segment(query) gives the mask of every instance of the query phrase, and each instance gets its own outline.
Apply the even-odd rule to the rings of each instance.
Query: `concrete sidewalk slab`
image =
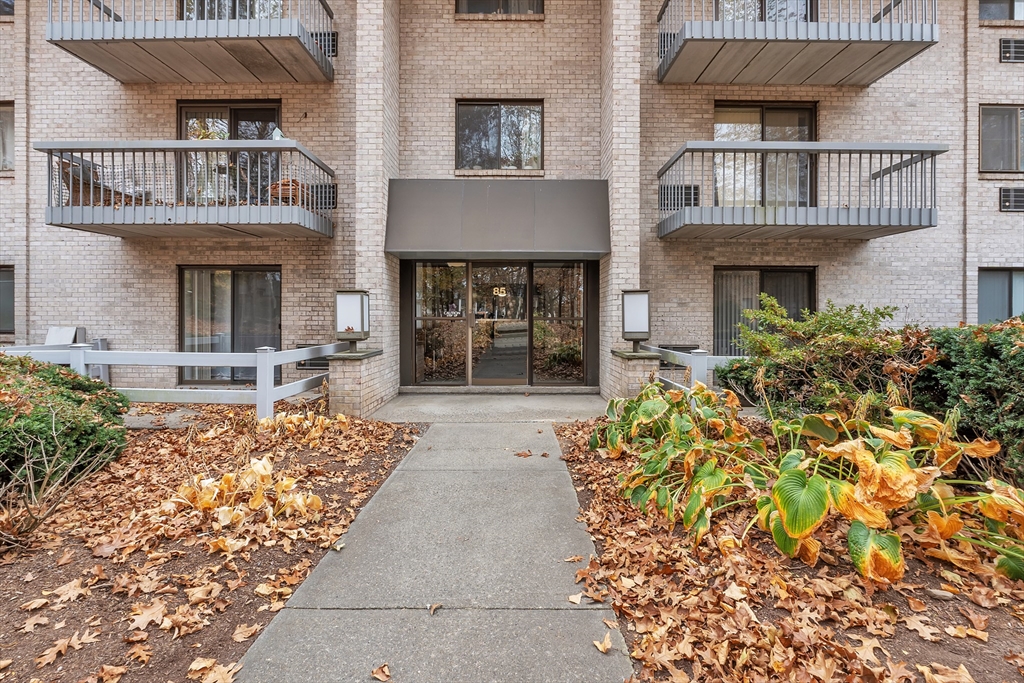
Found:
[[[604,414],[608,402],[596,394],[532,394],[528,396],[520,394],[464,394],[460,395],[400,394],[370,415],[374,419],[394,422],[467,423],[500,423],[534,421],[549,421],[564,422],[587,419]],[[524,386],[524,394],[529,392],[529,388]]]
[[[503,448],[499,449],[479,449],[461,448],[449,450],[433,449],[421,453],[414,461],[404,462],[399,465],[398,471],[465,471],[488,470],[516,472],[562,471],[566,468],[560,460],[561,451],[557,447],[553,448],[531,448],[532,455],[525,457],[516,456],[516,452],[522,452],[526,449]],[[542,453],[547,453],[548,457],[543,457]]]
[[[315,608],[418,607],[439,602],[456,607],[582,609],[566,600],[568,595],[580,592],[573,575],[581,565],[563,562],[565,558],[578,555],[586,559],[594,552],[593,543],[582,525],[574,521],[579,511],[574,497],[565,494],[573,486],[564,466],[562,472],[489,472],[395,471],[351,526],[341,551],[329,553],[289,600],[289,606]]]
[[[417,441],[415,453],[410,453],[405,462],[416,461],[424,450],[463,450],[467,449],[520,451],[528,449],[536,453],[558,451],[559,446],[550,423],[536,423],[530,424],[516,423],[472,424],[434,423]]]
[[[425,608],[414,610],[309,610],[288,608],[279,613],[246,654],[238,680],[247,683],[281,683],[287,681],[346,683],[372,681],[369,672],[387,662],[395,683],[620,683],[633,672],[619,631],[607,628],[595,613],[537,610],[457,610],[442,608],[431,617]],[[614,647],[607,655],[599,652],[592,641],[601,641],[610,630]]]

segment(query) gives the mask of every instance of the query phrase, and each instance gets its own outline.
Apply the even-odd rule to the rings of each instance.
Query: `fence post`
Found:
[[[92,350],[92,345],[85,343],[75,343],[69,345],[69,352],[71,369],[83,376],[88,376],[88,370],[85,359],[85,350]]]
[[[256,351],[256,408],[257,418],[261,419],[274,416],[274,403],[273,399],[274,379],[274,355],[275,349],[271,347],[258,347]]]
[[[708,359],[708,351],[700,349],[694,349],[691,353],[691,389],[698,381],[706,385],[707,383]]]

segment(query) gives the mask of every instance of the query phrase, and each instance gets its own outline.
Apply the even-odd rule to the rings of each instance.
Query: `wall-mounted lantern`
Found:
[[[336,294],[336,327],[338,340],[351,342],[350,351],[355,351],[357,342],[366,339],[370,336],[369,327],[369,293],[364,290],[338,290]]]
[[[639,342],[650,340],[650,325],[649,290],[622,290],[622,339],[633,342],[633,352],[639,352]]]

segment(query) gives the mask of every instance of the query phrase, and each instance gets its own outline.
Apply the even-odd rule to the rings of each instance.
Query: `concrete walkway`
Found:
[[[576,495],[550,421],[603,409],[603,402],[591,396],[549,396],[530,404],[528,396],[510,405],[507,396],[475,396],[476,416],[491,411],[493,422],[435,422],[361,512],[344,538],[345,548],[328,554],[247,652],[239,681],[245,683],[292,681],[371,681],[370,672],[387,661],[394,683],[547,682],[620,683],[632,673],[621,634],[601,621],[615,618],[605,605],[569,602],[568,596],[581,591],[573,576],[582,563],[566,563],[565,557],[593,554],[593,542],[579,522]],[[420,421],[427,414],[444,414],[449,396],[418,396],[420,410],[409,406],[405,420]],[[592,645],[611,630],[613,649],[604,655]],[[518,421],[501,421],[511,405]],[[514,454],[527,449],[535,454],[525,459]],[[430,616],[427,606],[439,603],[443,606]]]

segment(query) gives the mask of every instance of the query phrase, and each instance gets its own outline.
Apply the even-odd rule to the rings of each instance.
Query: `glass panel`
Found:
[[[1011,297],[1010,316],[1015,317],[1024,315],[1024,271],[1020,270],[1013,270],[1011,278]]]
[[[466,314],[466,267],[464,263],[442,264],[418,263],[416,267],[416,301],[415,316],[419,318],[464,318]]]
[[[979,5],[979,19],[986,20],[1006,20],[1014,18],[1013,13],[1014,0],[980,0]]]
[[[503,104],[501,108],[501,167],[507,169],[541,169],[542,125],[541,107],[539,104],[517,104],[513,105]]]
[[[241,204],[265,205],[269,200],[269,186],[280,179],[280,155],[276,152],[266,152],[254,153],[242,151],[238,153],[232,163],[235,168],[229,168],[228,174],[232,188]],[[270,140],[277,127],[278,112],[276,108],[264,109],[233,109],[232,139],[241,140]]]
[[[499,146],[501,127],[501,116],[499,104],[470,104],[462,103],[457,106],[457,167],[461,169],[492,169],[499,168]]]
[[[1019,146],[1021,143],[1019,127],[1021,114],[1019,108],[1003,107],[981,107],[981,169],[988,171],[1021,170]]]
[[[760,155],[751,153],[720,153],[714,155],[715,187],[714,206],[756,206],[760,204],[761,194],[761,170]],[[715,109],[715,141],[725,141],[738,142],[762,140],[761,108],[720,107]]]
[[[790,317],[799,320],[803,310],[811,310],[813,306],[812,287],[812,273],[808,271],[766,271],[762,274],[763,292],[775,298],[786,310]]]
[[[229,159],[227,153],[196,153],[190,152],[184,154],[184,195],[182,199],[188,204],[204,205],[226,203],[229,191]],[[229,140],[229,111],[224,109],[183,110],[182,137],[188,140]]]
[[[584,288],[583,265],[579,263],[534,264],[533,277],[533,382],[540,384],[564,383],[577,384],[583,383],[583,320]]]
[[[14,306],[15,302],[14,283],[14,272],[13,268],[0,268],[0,332],[7,333],[11,333],[15,331],[14,318]]]
[[[182,272],[183,281],[181,309],[182,313],[182,350],[186,352],[230,352],[232,348],[231,339],[231,270],[187,269]],[[226,381],[230,379],[230,369],[226,367],[186,367],[181,369],[183,381],[196,381],[215,380]]]
[[[716,12],[716,20],[735,21],[745,20],[748,21],[757,21],[761,20],[760,0],[716,0],[715,8]]]
[[[14,15],[14,0],[0,0],[0,16],[7,15]]]
[[[415,355],[416,371],[415,382],[420,383],[462,385],[466,384],[467,359],[467,334],[465,318],[449,319],[417,320],[415,332]]]
[[[773,22],[793,21],[804,22],[808,21],[808,4],[807,0],[765,0],[766,20]]]
[[[534,265],[533,282],[534,295],[533,308],[534,319],[547,318],[583,318],[583,267],[582,263],[538,264]]]
[[[494,265],[490,266],[474,266],[472,270],[473,341],[472,348],[472,383],[477,384],[526,384],[529,341],[527,317],[527,267],[523,265]]]
[[[233,281],[234,295],[233,299],[234,337],[231,351],[239,353],[252,353],[257,348],[266,346],[281,349],[281,275],[279,271],[235,271]],[[233,368],[233,379],[253,382],[256,378],[256,368]],[[275,381],[279,380],[280,366],[275,368]]]
[[[982,324],[1002,321],[1011,317],[1011,272],[1007,270],[980,270],[978,281],[978,295],[979,323]]]
[[[805,154],[776,153],[778,154],[765,154],[764,162],[765,190],[765,201],[767,206],[808,207],[811,194],[810,156]],[[813,141],[812,130],[813,111],[808,109],[765,109],[764,114],[764,141],[801,142]]]
[[[741,351],[736,343],[739,337],[738,325],[744,322],[742,311],[750,309],[757,309],[760,284],[760,272],[756,270],[743,271],[737,270],[716,270],[714,274],[714,355],[740,355]]]
[[[543,0],[457,0],[456,7],[457,13],[471,13],[492,14],[496,13],[515,14],[538,14],[543,13]]]
[[[283,0],[184,0],[183,7],[183,19],[191,20],[263,19],[283,17]]]
[[[14,167],[14,111],[13,107],[7,106],[0,106],[0,170],[12,170]]]

